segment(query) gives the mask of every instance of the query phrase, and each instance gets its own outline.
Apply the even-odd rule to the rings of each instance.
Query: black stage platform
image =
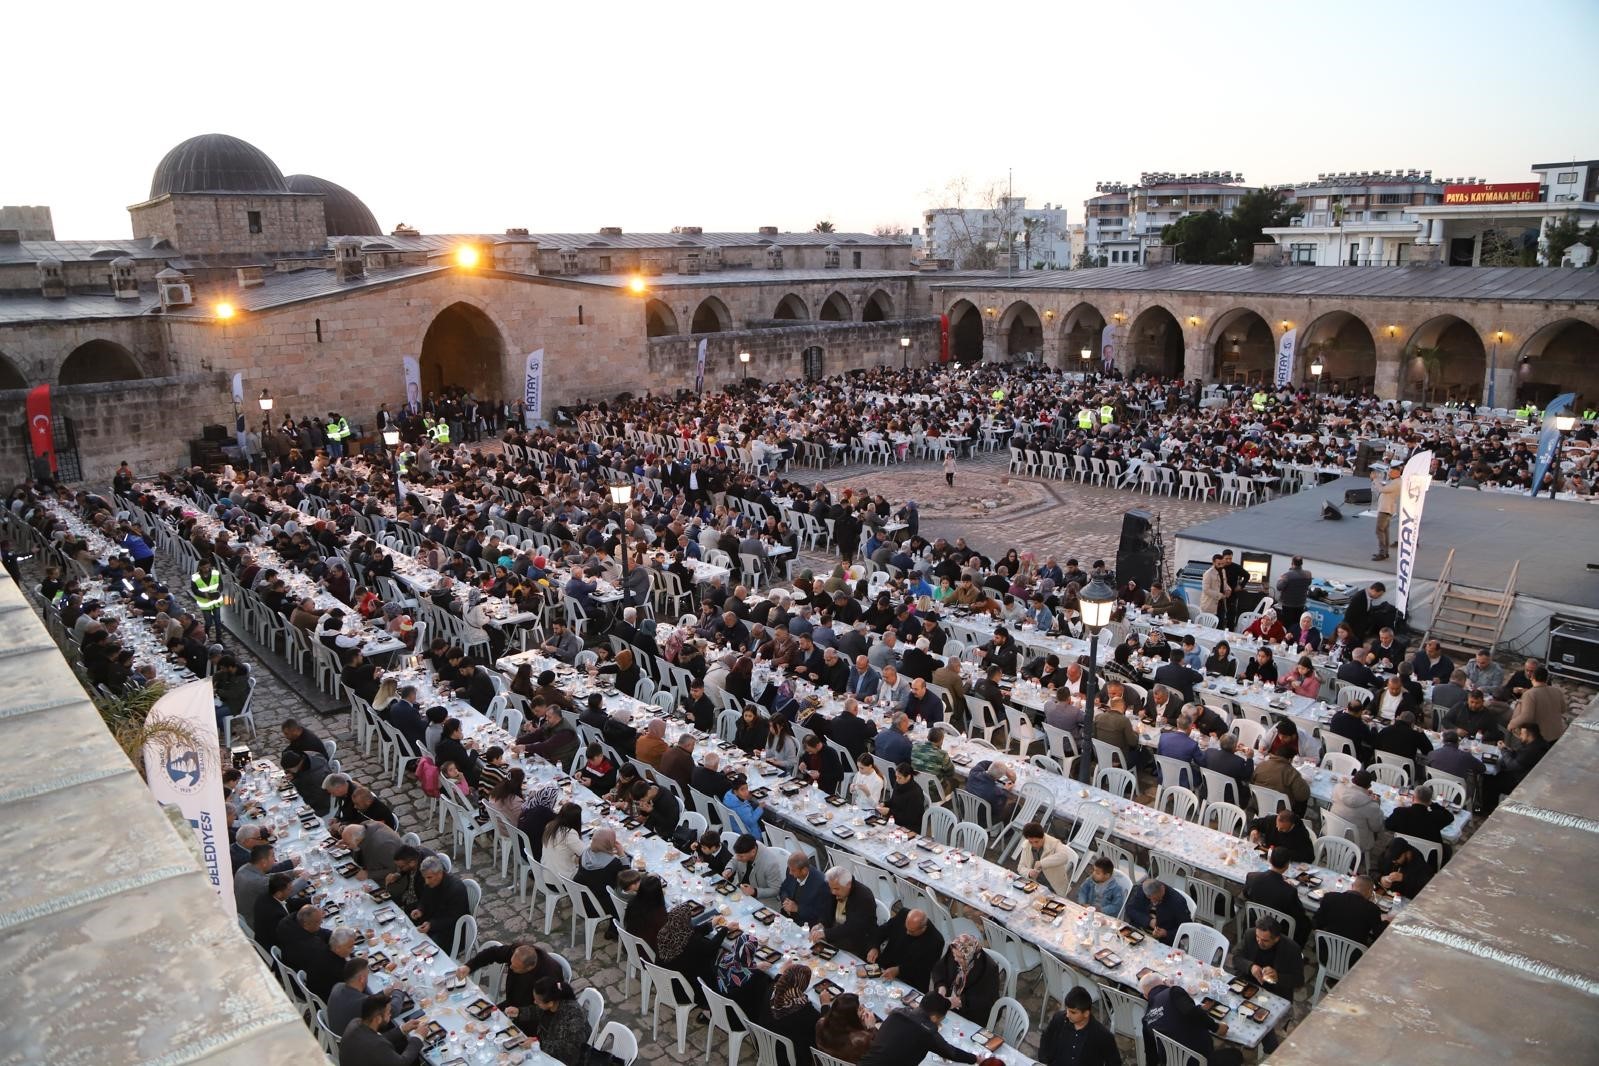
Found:
[[[1413,607],[1437,581],[1451,546],[1456,552],[1450,580],[1457,585],[1502,592],[1514,561],[1520,558],[1516,596],[1587,616],[1599,615],[1599,572],[1587,569],[1589,563],[1599,565],[1599,504],[1557,501],[1434,484],[1428,491],[1421,526],[1421,546],[1416,569],[1418,588],[1412,598]],[[1374,517],[1359,517],[1369,506],[1343,504],[1345,490],[1370,487],[1367,478],[1349,477],[1182,529],[1176,536],[1177,562],[1204,560],[1221,547],[1274,553],[1273,578],[1287,568],[1289,555],[1301,555],[1316,576],[1351,582],[1386,579],[1391,589],[1397,554],[1382,563],[1370,560],[1375,548]],[[1345,515],[1341,522],[1320,519],[1322,505],[1331,500]]]

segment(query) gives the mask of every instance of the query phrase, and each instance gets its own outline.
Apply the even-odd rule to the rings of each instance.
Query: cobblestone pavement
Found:
[[[946,487],[938,464],[922,462],[869,470],[857,465],[820,472],[821,479],[836,486],[879,487],[892,499],[917,498],[923,512],[922,529],[932,536],[964,536],[978,549],[994,554],[1009,547],[1083,558],[1113,557],[1123,509],[1150,504],[1147,498],[1119,490],[1007,476],[1004,452],[961,463],[953,489]],[[581,941],[572,942],[563,910],[548,936],[543,934],[543,917],[529,913],[535,893],[520,901],[513,878],[502,875],[480,840],[470,873],[484,888],[478,915],[482,941],[540,940],[573,962],[577,986],[599,988],[607,1003],[606,1019],[620,1021],[639,1037],[641,1063],[687,1063],[705,1060],[707,1027],[691,1023],[685,1052],[678,1053],[669,1010],[659,1039],[652,1035],[649,1016],[639,1011],[637,982],[624,993],[624,976],[613,941],[598,940],[592,960],[583,960]],[[384,774],[375,749],[370,754],[357,747],[346,713],[321,714],[301,693],[310,691],[309,681],[287,681],[229,634],[223,643],[250,666],[258,680],[253,708],[259,731],[249,742],[256,752],[276,756],[281,746],[280,724],[294,716],[326,739],[336,740],[343,769],[370,786],[397,811],[402,830],[418,833],[426,847],[451,852],[451,840],[441,835],[426,797],[412,782],[397,790]],[[1166,537],[1184,526],[1229,510],[1217,505],[1159,498],[1153,508],[1164,516]],[[1035,1025],[1022,1045],[1025,1052],[1037,1055],[1037,1012],[1042,993],[1040,970],[1020,976],[1018,997],[1032,1012]],[[157,572],[171,587],[183,588],[187,575],[176,574],[163,559]],[[1135,1061],[1131,1041],[1122,1040],[1126,1061]],[[801,559],[808,565],[819,565],[821,557],[806,552]]]

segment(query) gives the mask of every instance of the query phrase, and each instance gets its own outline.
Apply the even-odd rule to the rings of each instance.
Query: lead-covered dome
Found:
[[[324,209],[327,235],[332,236],[352,235],[357,236],[383,235],[374,215],[356,195],[336,183],[312,175],[294,174],[284,179],[290,192],[305,194],[318,194],[324,196]]]
[[[156,168],[152,181],[150,199],[172,193],[239,192],[280,193],[289,191],[279,168],[263,151],[242,140],[225,134],[205,134],[188,139],[169,151]]]

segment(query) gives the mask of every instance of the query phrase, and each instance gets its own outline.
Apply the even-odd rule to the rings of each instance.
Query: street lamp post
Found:
[[[1097,651],[1099,632],[1109,621],[1117,593],[1099,576],[1078,594],[1080,611],[1085,625],[1090,630],[1090,650],[1082,687],[1084,700],[1083,735],[1078,754],[1079,778],[1085,785],[1093,782],[1093,719],[1097,685]]]
[[[398,428],[392,425],[382,430],[382,438],[385,445],[390,449],[391,457],[391,470],[394,482],[396,521],[404,505],[404,500],[400,467],[400,452],[401,434]]]
[[[1500,345],[1505,335],[1503,330],[1496,330],[1493,335],[1494,342],[1490,354],[1487,396],[1487,406],[1490,410],[1496,407],[1497,364]]]
[[[1550,498],[1555,500],[1557,486],[1559,482],[1561,450],[1565,434],[1575,428],[1577,420],[1574,415],[1566,414],[1554,415],[1553,421],[1557,434],[1555,441],[1555,447],[1549,468],[1550,482]],[[1535,487],[1535,492],[1541,487]]]
[[[1320,387],[1320,383],[1324,367],[1319,358],[1310,363],[1310,371],[1315,383],[1315,393],[1319,398]]]
[[[748,377],[748,367],[751,360],[751,353],[745,349],[738,352],[737,357],[741,365],[741,378]],[[613,499],[616,492],[613,487]],[[620,502],[626,503],[625,499]],[[630,487],[628,491],[630,494]]]
[[[274,401],[267,388],[263,388],[258,399],[258,404],[263,414],[262,448],[264,454],[266,451],[268,437],[270,433],[270,413],[274,406]]]
[[[627,508],[631,500],[631,485],[624,483],[616,483],[609,486],[610,501],[622,510],[618,537],[620,546],[623,581],[625,587],[628,570],[626,535]],[[741,361],[748,362],[748,352],[740,352]]]
[[[901,336],[899,343],[902,350],[902,370],[908,370],[908,353],[911,343],[911,338],[908,336]]]

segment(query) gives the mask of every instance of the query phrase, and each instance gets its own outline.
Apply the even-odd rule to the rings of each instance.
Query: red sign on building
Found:
[[[1538,182],[1475,184],[1450,184],[1445,187],[1443,203],[1447,205],[1526,203],[1538,202],[1540,186]]]

